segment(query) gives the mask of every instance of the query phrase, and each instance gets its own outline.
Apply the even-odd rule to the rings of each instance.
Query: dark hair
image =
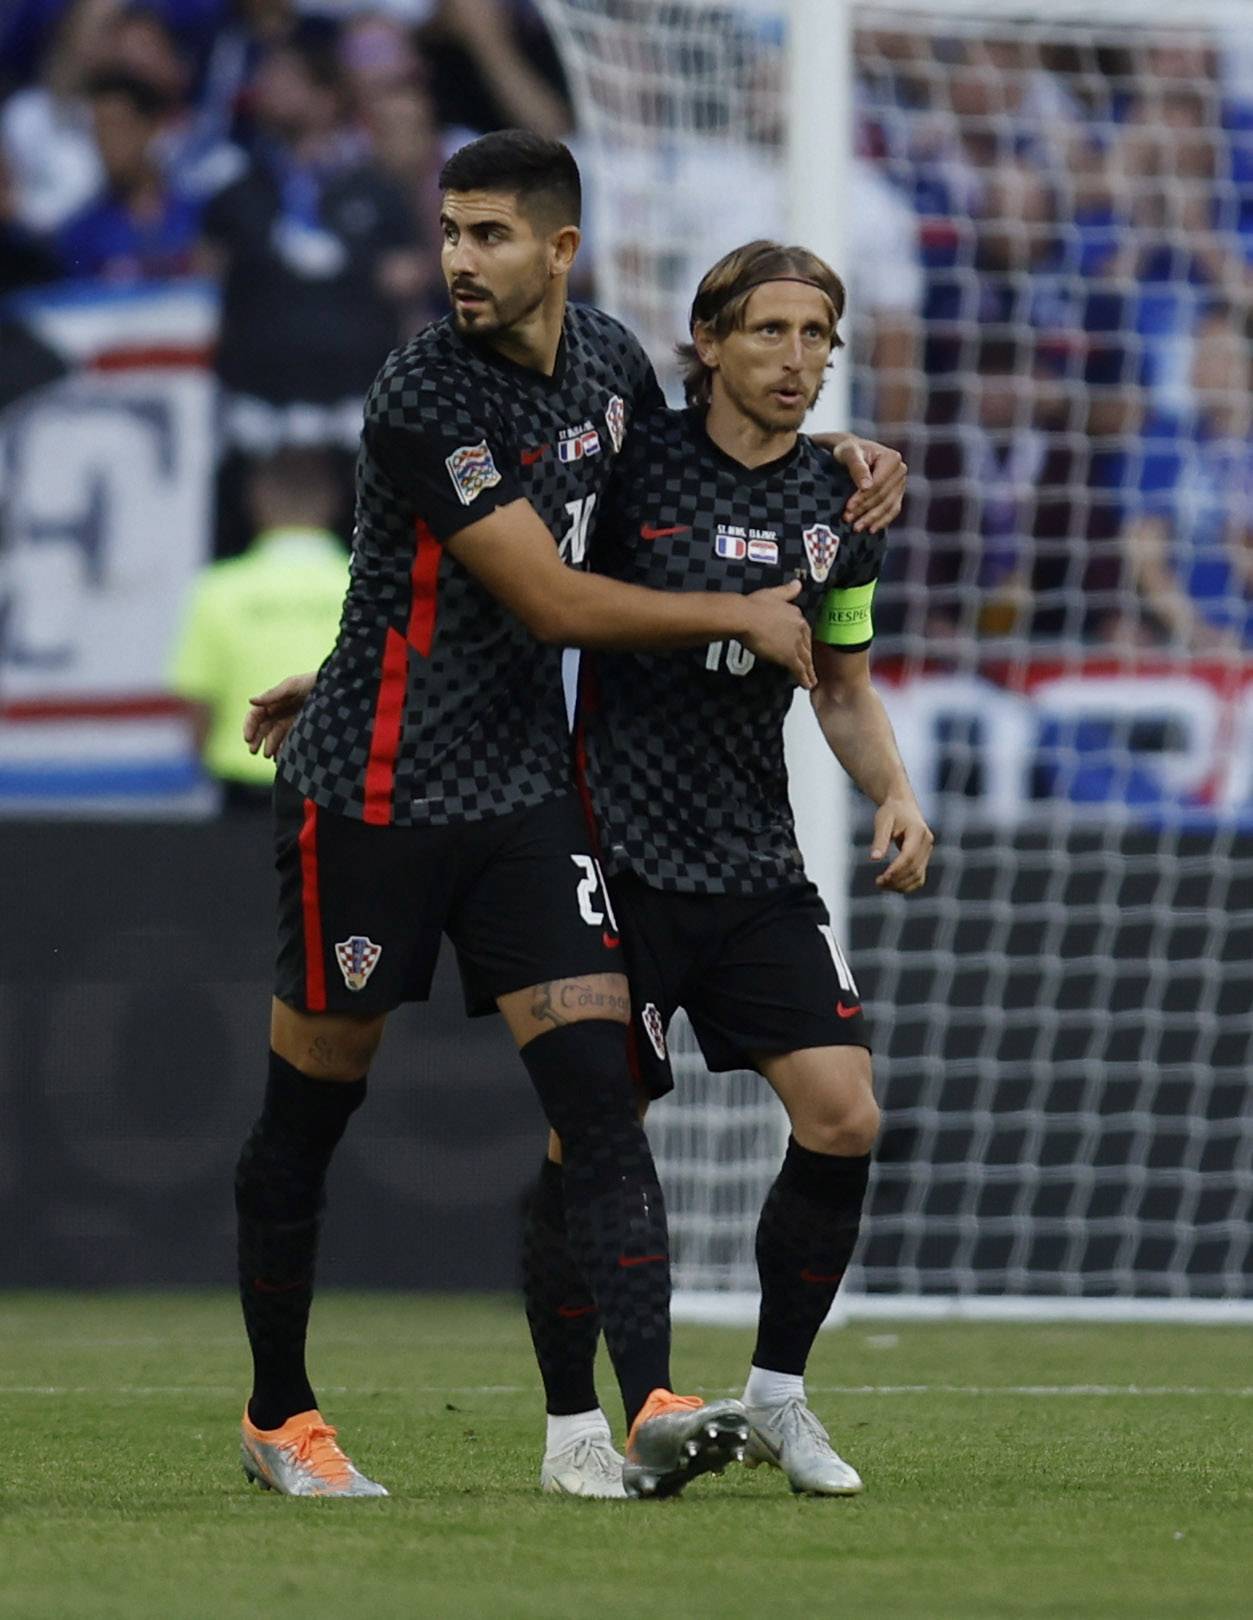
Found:
[[[276,41],[266,54],[269,59],[284,56],[294,59],[305,76],[317,89],[343,96],[345,92],[345,77],[343,67],[334,40],[320,32],[302,32]]]
[[[463,146],[446,161],[438,178],[441,192],[480,190],[515,193],[524,212],[541,211],[558,226],[579,225],[581,217],[581,183],[578,167],[567,146],[520,129],[508,129],[487,134]]]
[[[845,309],[845,289],[837,273],[819,257],[803,247],[784,245],[760,238],[726,254],[703,276],[691,307],[689,326],[693,333],[698,324],[719,339],[744,326],[749,298],[758,285],[777,280],[796,281],[811,285],[824,294],[830,306],[832,349],[844,346],[837,327]],[[693,341],[675,346],[681,366],[685,396],[689,406],[709,405],[712,391],[712,371],[702,362]]]
[[[268,496],[277,506],[305,514],[315,511],[325,511],[327,521],[335,515],[341,493],[334,465],[327,451],[316,447],[284,446],[267,456],[250,461],[247,470],[248,499],[253,503]]]
[[[106,97],[118,97],[126,99],[140,116],[155,121],[171,110],[172,102],[162,91],[145,79],[124,70],[104,70],[93,75],[86,81],[85,94],[89,100]]]

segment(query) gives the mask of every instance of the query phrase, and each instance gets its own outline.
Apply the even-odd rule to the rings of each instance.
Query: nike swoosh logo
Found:
[[[812,1284],[829,1284],[841,1282],[844,1272],[833,1274],[822,1274],[815,1272],[809,1268],[804,1268],[801,1273],[801,1281]]]
[[[558,1308],[557,1314],[561,1317],[567,1319],[575,1319],[596,1313],[597,1308],[595,1304],[579,1306],[573,1306],[563,1305]]]
[[[640,535],[642,539],[650,541],[690,531],[690,525],[679,525],[659,527],[645,522],[640,528]]]
[[[521,453],[521,464],[526,467],[533,464],[544,456],[547,446],[541,446],[530,449],[524,449]]]
[[[858,1015],[861,1011],[860,1005],[855,1005],[851,1007],[847,1006],[842,1002],[837,1002],[836,1009],[837,1015],[842,1019],[847,1019]]]
[[[606,949],[614,949],[618,948],[620,944],[620,937],[606,931],[602,935],[602,940],[603,944]]]
[[[638,1257],[623,1255],[619,1257],[618,1264],[620,1268],[627,1269],[648,1264],[665,1262],[668,1256],[664,1254],[654,1254],[656,1255]]]

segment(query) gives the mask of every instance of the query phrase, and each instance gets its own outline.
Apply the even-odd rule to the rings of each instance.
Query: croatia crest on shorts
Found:
[[[354,935],[344,941],[335,943],[335,956],[347,987],[351,991],[357,992],[364,988],[381,954],[381,946],[374,943],[367,937]]]
[[[827,578],[839,548],[840,538],[831,528],[824,524],[818,524],[802,532],[810,567],[811,576],[817,583],[823,583]]]
[[[460,447],[447,457],[445,463],[457,495],[464,505],[469,506],[483,491],[500,483],[501,479],[486,441],[482,440],[477,444]]]
[[[653,1049],[659,1061],[665,1061],[667,1053],[664,1029],[660,1013],[655,1004],[649,1002],[641,1010],[641,1021]]]
[[[609,400],[605,414],[606,424],[614,453],[620,453],[625,439],[626,427],[626,419],[624,402],[620,396],[614,395]]]

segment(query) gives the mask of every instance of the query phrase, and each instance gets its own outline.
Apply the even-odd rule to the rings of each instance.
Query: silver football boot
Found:
[[[241,1462],[246,1478],[281,1494],[303,1497],[387,1497],[387,1488],[360,1473],[336,1442],[337,1431],[314,1410],[293,1416],[281,1428],[271,1431],[258,1430],[245,1411],[241,1424]]]
[[[720,1473],[730,1462],[742,1460],[749,1433],[749,1419],[743,1403],[730,1398],[705,1403],[700,1397],[684,1397],[662,1389],[653,1390],[632,1427],[623,1468],[623,1483],[628,1497],[669,1497],[677,1494],[692,1480],[703,1473]]]
[[[774,1466],[783,1471],[795,1493],[816,1495],[850,1496],[862,1492],[863,1483],[857,1471],[837,1454],[823,1425],[802,1399],[793,1397],[779,1405],[747,1408],[751,1429],[744,1459],[747,1467]]]

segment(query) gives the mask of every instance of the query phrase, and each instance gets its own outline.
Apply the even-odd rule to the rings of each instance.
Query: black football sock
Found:
[[[546,1158],[528,1204],[523,1228],[522,1271],[527,1320],[544,1387],[547,1413],[551,1416],[570,1415],[593,1410],[599,1406],[594,1380],[595,1357],[600,1331],[599,1310],[570,1250],[566,1229],[562,1166]]]
[[[570,1251],[594,1298],[630,1424],[654,1387],[670,1388],[670,1267],[664,1204],[647,1137],[639,1120],[628,1066],[626,1026],[594,1019],[563,1026],[533,1039],[521,1052],[550,1124],[562,1140],[564,1201]]]
[[[836,1156],[812,1152],[790,1138],[784,1163],[764,1202],[756,1233],[756,1257],[762,1297],[753,1366],[783,1373],[802,1375],[812,1344],[829,1311],[856,1244],[869,1175],[870,1155]]]
[[[331,1157],[353,1111],[365,1100],[366,1080],[345,1082],[311,1079],[271,1051],[264,1106],[242,1151],[235,1174],[240,1298],[254,1365],[254,1384],[248,1407],[252,1422],[264,1430],[279,1428],[289,1417],[317,1406],[305,1369],[305,1341],[313,1291],[324,1184]]]

